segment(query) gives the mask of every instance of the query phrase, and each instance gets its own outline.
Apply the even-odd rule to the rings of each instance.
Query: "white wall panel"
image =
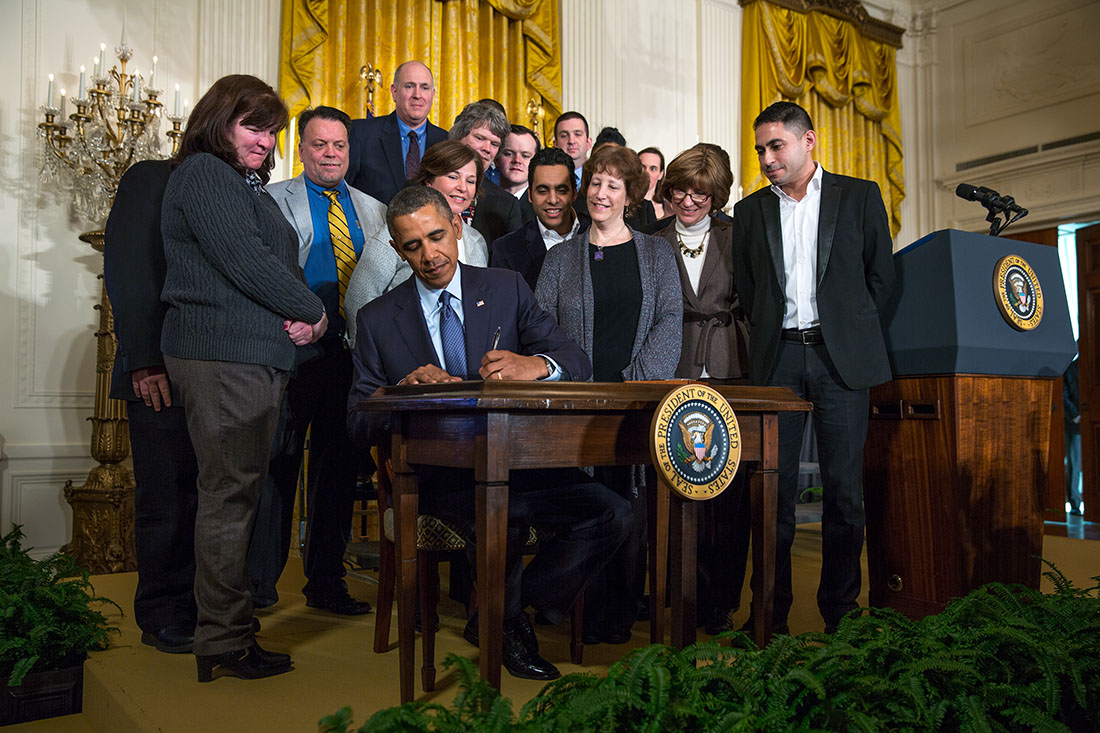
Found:
[[[135,50],[128,72],[138,66],[147,76],[153,54],[158,56],[158,83],[170,105],[176,82],[192,104],[209,83],[225,73],[254,73],[271,82],[277,81],[280,0],[4,0],[5,23],[0,24],[0,42],[7,51],[7,73],[0,76],[0,299],[0,343],[7,345],[0,360],[0,532],[14,522],[25,524],[29,544],[48,551],[67,541],[71,520],[61,490],[67,478],[81,484],[94,463],[87,454],[94,387],[95,338],[102,257],[76,236],[93,228],[95,223],[74,220],[64,197],[40,182],[39,107],[45,102],[48,73],[55,73],[55,95],[64,87],[75,97],[80,64],[90,71],[101,42],[108,45],[107,60],[117,64],[112,51],[120,41],[124,19],[128,44]]]

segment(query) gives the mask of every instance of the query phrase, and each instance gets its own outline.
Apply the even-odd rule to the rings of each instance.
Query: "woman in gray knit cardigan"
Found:
[[[581,188],[592,220],[590,228],[548,250],[535,291],[539,303],[591,357],[595,381],[653,380],[672,379],[680,356],[682,326],[682,297],[673,247],[666,240],[630,230],[623,218],[641,203],[648,188],[648,177],[636,153],[619,145],[602,145],[584,165]],[[593,578],[585,590],[583,643],[625,643],[638,613],[644,585],[646,505],[636,477],[637,467],[597,468],[596,477],[632,503],[636,525],[629,538],[602,571],[603,578]]]
[[[170,379],[178,386],[198,463],[198,507],[195,525],[195,594],[198,616],[193,645],[200,683],[212,680],[216,672],[251,679],[290,671],[290,656],[263,650],[254,639],[251,598],[246,569],[246,554],[259,493],[265,479],[279,408],[296,347],[319,339],[328,325],[322,302],[305,284],[298,262],[297,235],[263,187],[273,166],[275,135],[287,125],[288,112],[273,88],[253,76],[233,75],[219,79],[197,103],[191,115],[163,201],[161,223],[167,267],[162,299],[167,305],[161,345]]]

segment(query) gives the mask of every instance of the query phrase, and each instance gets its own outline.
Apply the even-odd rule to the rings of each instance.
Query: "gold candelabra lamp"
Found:
[[[366,92],[365,112],[367,117],[374,117],[376,112],[374,98],[376,86],[380,86],[383,82],[383,76],[380,69],[374,68],[372,64],[368,63],[361,67],[359,74],[360,78],[364,83],[364,88]]]
[[[121,175],[136,161],[164,158],[159,131],[164,110],[157,87],[157,59],[156,55],[147,82],[139,73],[126,71],[134,51],[127,45],[124,20],[121,43],[114,49],[120,65],[107,68],[106,45],[100,44],[100,56],[96,57],[89,87],[84,66],[80,70],[78,94],[71,101],[76,111],[66,117],[68,100],[64,88],[60,93],[60,105],[54,106],[54,76],[50,74],[43,120],[38,126],[44,158],[41,179],[55,190],[71,193],[73,209],[77,216],[101,226],[110,211]],[[125,402],[108,398],[117,344],[110,302],[101,284],[97,338],[96,382],[90,454],[97,462],[82,487],[67,481],[63,492],[73,511],[73,537],[62,549],[73,556],[79,565],[95,573],[136,570],[133,521],[134,478],[124,462],[129,454],[129,436]],[[166,131],[174,154],[178,148],[187,111],[181,108],[177,84],[174,114],[167,117],[173,128]],[[78,236],[101,254],[104,249],[103,230],[98,228]]]

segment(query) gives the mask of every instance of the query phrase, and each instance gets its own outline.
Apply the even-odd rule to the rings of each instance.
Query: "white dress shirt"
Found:
[[[419,278],[413,275],[423,314],[432,344],[440,364],[445,364],[440,322],[440,312],[443,305],[440,301],[440,295],[444,289],[451,294],[450,306],[464,327],[464,310],[462,305],[461,264],[459,264],[452,279],[445,288],[437,289],[428,288]],[[563,371],[553,358],[546,357],[551,366],[550,374],[539,381],[560,381]],[[478,379],[476,372],[466,377],[470,379]]]
[[[559,234],[554,230],[546,228],[541,221],[536,218],[537,224],[545,246],[547,251],[557,244],[576,235],[580,226],[579,217],[574,214],[572,227],[568,233],[564,236]]]
[[[815,172],[808,184],[805,196],[797,201],[775,184],[770,189],[778,196],[783,244],[783,256],[786,284],[785,289],[786,303],[782,328],[787,329],[807,329],[820,324],[816,300],[816,273],[819,217],[823,168],[815,161]]]

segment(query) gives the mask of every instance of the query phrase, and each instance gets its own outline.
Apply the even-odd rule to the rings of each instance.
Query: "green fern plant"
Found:
[[[758,649],[744,633],[730,632],[679,651],[658,644],[635,650],[611,666],[605,677],[574,673],[548,684],[514,716],[509,702],[478,678],[471,662],[451,654],[445,664],[457,665],[460,690],[452,707],[416,702],[377,713],[358,730],[513,731],[866,731],[1100,731],[1100,603],[1100,576],[1090,588],[1077,588],[1050,564],[1045,574],[1056,588],[1049,596],[1020,586],[990,584],[950,603],[943,613],[915,622],[890,609],[870,609],[842,621],[836,633],[776,637],[765,649]],[[346,733],[352,722],[348,708],[322,720],[322,730]]]
[[[70,556],[58,553],[36,561],[21,544],[24,535],[19,525],[13,525],[12,530],[0,539],[0,678],[7,677],[9,686],[19,686],[29,671],[58,669],[78,663],[85,658],[87,651],[106,648],[111,633],[119,630],[108,625],[105,616],[93,606],[110,605],[122,611],[113,601],[96,595],[87,571],[78,567]]]

